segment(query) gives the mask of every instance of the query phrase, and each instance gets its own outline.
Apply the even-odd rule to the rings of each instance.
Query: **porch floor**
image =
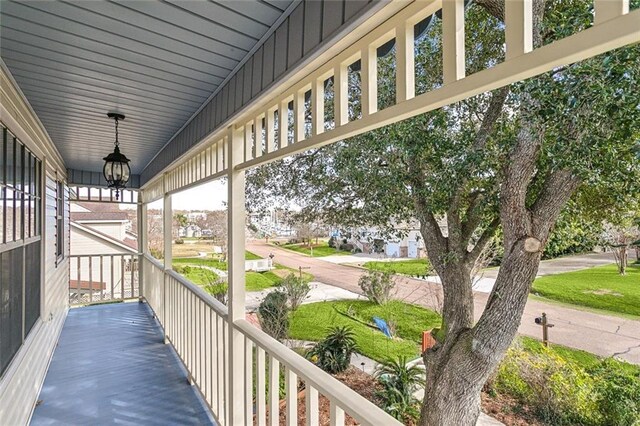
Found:
[[[134,302],[94,306],[71,309],[65,323],[42,389],[38,398],[40,402],[34,411],[31,425],[119,424],[138,425],[142,424],[165,425],[214,425],[214,421],[196,390],[188,384],[186,372],[172,349],[163,343],[161,329],[152,317],[152,312],[146,304]]]

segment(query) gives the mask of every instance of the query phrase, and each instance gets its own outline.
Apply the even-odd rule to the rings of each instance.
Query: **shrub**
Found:
[[[160,260],[164,259],[164,252],[162,249],[153,247],[150,247],[149,250],[149,254],[154,258]]]
[[[203,288],[206,292],[210,294],[223,304],[227,305],[228,288],[228,284],[223,281],[214,282],[205,284]]]
[[[602,425],[636,426],[640,424],[640,377],[623,370],[619,363],[610,359],[606,359],[589,371],[593,375],[595,383],[594,390],[596,403]]]
[[[328,246],[332,248],[336,248],[337,246],[337,242],[335,237],[331,236],[328,241]]]
[[[191,266],[187,265],[179,265],[175,264],[172,266],[174,271],[182,275],[185,275],[190,273],[192,269]]]
[[[390,271],[369,270],[359,280],[359,285],[366,297],[371,301],[377,304],[382,305],[386,304],[391,299],[391,292],[396,284],[393,275]]]
[[[293,274],[290,274],[284,278],[280,284],[280,288],[287,298],[291,309],[293,311],[297,310],[298,308],[306,298],[311,288],[307,282],[301,278]]]
[[[331,374],[335,374],[345,371],[349,366],[352,353],[357,350],[357,345],[355,341],[355,334],[350,327],[344,326],[337,326],[330,329],[326,337],[315,345],[307,354],[308,358],[312,359],[317,365],[325,371]]]
[[[174,240],[175,244],[179,245],[184,244],[184,240],[182,238],[178,238]]]
[[[287,297],[282,291],[273,291],[266,296],[259,306],[257,313],[262,330],[277,340],[282,340],[287,337],[289,328],[289,310],[287,304]]]
[[[594,381],[586,371],[575,363],[566,361],[558,355],[550,351],[546,351],[538,354],[530,353],[520,348],[515,347],[510,349],[498,370],[493,385],[496,391],[509,394],[521,403],[532,408],[533,412],[542,420],[551,424],[599,424],[594,422],[596,407],[593,390],[594,386]]]
[[[339,250],[344,251],[353,251],[355,246],[353,244],[349,243],[344,243],[339,245]]]

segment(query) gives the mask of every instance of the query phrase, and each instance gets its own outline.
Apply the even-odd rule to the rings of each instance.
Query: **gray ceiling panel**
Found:
[[[195,1],[133,0],[122,1],[85,0],[55,1],[0,0],[0,55],[60,151],[69,169],[102,171],[103,158],[113,149],[114,123],[105,116],[108,111],[117,111],[127,116],[120,126],[122,152],[131,159],[132,172],[137,175],[176,132],[209,98],[287,10],[292,0],[273,1],[245,0]],[[208,106],[204,113],[210,114],[196,131],[201,135],[220,112]],[[226,89],[226,97],[236,109],[243,99]],[[238,86],[254,79],[250,69]],[[254,91],[247,87],[244,92]]]
[[[206,18],[212,22],[224,22],[224,28],[242,36],[250,37],[254,40],[250,47],[269,29],[269,26],[220,5],[202,1],[187,1],[182,0],[178,1],[170,1],[170,4]]]
[[[166,33],[159,34],[140,27],[132,23],[126,23],[101,14],[83,9],[83,2],[72,5],[60,4],[50,12],[32,8],[33,3],[24,4],[4,1],[2,5],[2,17],[10,16],[39,25],[92,40],[102,40],[104,43],[156,55],[158,51],[165,51],[175,57],[185,56],[231,70],[235,64],[235,60],[194,44],[194,39],[185,37],[186,42],[171,37]],[[96,2],[89,2],[94,9],[98,9],[104,5]],[[53,14],[62,12],[61,16]],[[71,19],[75,16],[77,20]]]
[[[242,56],[252,48],[257,39],[242,34],[231,29],[222,21],[214,23],[198,15],[192,13],[172,4],[160,2],[150,2],[146,0],[125,0],[117,3],[118,5],[147,16],[156,20],[164,25],[169,25],[179,30],[196,34],[208,39],[208,44],[213,43],[217,43],[226,47],[226,53],[229,57]]]
[[[183,62],[178,64],[171,62],[165,58],[159,58],[122,49],[116,46],[85,39],[62,32],[54,34],[48,29],[27,24],[15,19],[6,19],[10,22],[3,21],[2,34],[3,41],[11,40],[19,44],[21,43],[38,46],[65,54],[78,55],[98,61],[117,59],[120,66],[126,66],[128,62],[136,65],[169,72],[174,75],[187,77],[196,81],[212,84],[213,77],[218,77],[219,81],[213,84],[218,84],[226,77],[228,70],[210,65],[207,73],[197,68],[185,66]],[[96,57],[96,52],[102,50],[104,58]]]
[[[43,37],[53,39],[73,45],[90,49],[111,46],[113,50],[120,52],[130,52],[134,54],[146,56],[170,63],[178,63],[187,68],[195,70],[200,70],[213,75],[226,76],[230,69],[204,60],[202,50],[197,49],[190,55],[186,55],[187,45],[182,45],[179,52],[153,46],[131,39],[126,39],[119,35],[104,31],[99,31],[81,24],[69,21],[65,22],[64,29],[34,23],[29,21],[4,14],[2,20],[3,28],[11,28]],[[122,47],[125,41],[131,46],[131,50],[127,50]],[[92,31],[84,31],[78,27],[85,27]]]
[[[252,19],[265,25],[268,26],[275,22],[282,13],[282,10],[273,7],[273,6],[258,2],[243,0],[218,0],[214,2],[220,5]]]
[[[6,57],[2,57],[7,64],[11,63],[11,69],[34,74],[40,76],[33,78],[42,80],[57,79],[56,83],[61,83],[66,86],[75,87],[92,92],[112,94],[116,93],[120,97],[134,101],[142,102],[152,105],[163,105],[169,102],[173,105],[196,106],[201,103],[201,96],[196,96],[175,92],[163,87],[153,87],[149,85],[142,86],[135,82],[119,77],[111,77],[107,80],[102,79],[106,76],[96,72],[84,71],[84,75],[69,70],[71,68],[55,62],[46,62],[25,56],[20,59]],[[143,101],[139,96],[145,97]]]
[[[18,42],[3,38],[2,52],[8,52],[7,57],[30,57],[49,62],[49,57],[58,57],[60,63],[71,69],[77,69],[96,72],[106,77],[110,76],[123,77],[141,84],[148,84],[158,87],[198,96],[207,96],[216,85],[206,84],[151,68],[147,68],[131,63],[127,63],[115,58],[110,59],[104,55],[96,56],[92,54],[84,55],[75,52],[71,54]]]

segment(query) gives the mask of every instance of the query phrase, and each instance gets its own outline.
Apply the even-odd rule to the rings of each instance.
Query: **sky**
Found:
[[[222,210],[226,208],[227,194],[227,188],[226,181],[220,180],[209,182],[172,195],[172,208],[175,210],[190,210],[194,211],[209,210]],[[162,199],[149,204],[150,209],[162,208]],[[120,204],[120,209],[135,209],[136,205]]]
[[[227,200],[227,188],[226,181],[216,180],[177,193],[172,196],[172,206],[174,210],[220,210],[225,208],[225,204]]]

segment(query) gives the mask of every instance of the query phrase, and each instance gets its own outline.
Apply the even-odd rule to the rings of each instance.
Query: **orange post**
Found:
[[[430,329],[429,331],[423,331],[422,336],[422,344],[421,349],[422,349],[421,353],[423,353],[434,346],[436,344],[436,340],[434,338],[431,334],[431,333]]]

